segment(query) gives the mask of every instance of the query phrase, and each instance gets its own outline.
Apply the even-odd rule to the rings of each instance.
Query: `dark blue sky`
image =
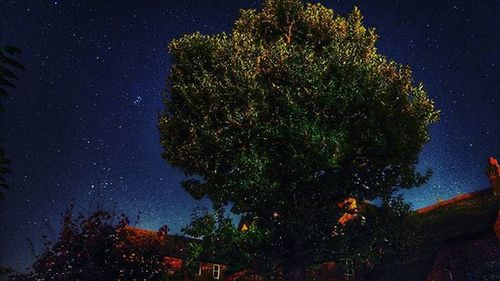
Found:
[[[14,172],[8,179],[12,186],[0,204],[0,265],[11,265],[18,269],[28,266],[33,259],[25,238],[30,237],[37,241],[48,231],[47,223],[57,228],[61,213],[74,198],[78,210],[89,210],[89,205],[103,204],[116,207],[133,217],[142,212],[139,226],[155,229],[166,223],[174,233],[188,223],[192,208],[207,204],[195,201],[178,186],[182,175],[162,160],[156,123],[157,115],[163,108],[161,94],[170,63],[166,47],[171,39],[193,32],[214,33],[229,31],[241,8],[258,7],[261,1],[212,0],[208,1],[0,1],[0,45],[17,45],[25,52],[16,58],[28,68],[19,74],[21,81],[8,99],[3,99],[7,112],[0,116],[0,136],[13,163],[10,167]],[[416,81],[422,81],[442,112],[441,122],[431,128],[431,143],[426,146],[421,158],[421,167],[434,169],[434,177],[424,187],[407,192],[406,197],[417,208],[433,203],[439,198],[445,198],[487,187],[488,183],[484,173],[487,155],[500,155],[500,5],[497,1],[427,0],[398,1],[376,0],[354,1],[320,1],[343,15],[358,5],[365,17],[365,24],[376,28],[380,38],[378,46],[380,52],[401,63],[408,64],[413,68]]]

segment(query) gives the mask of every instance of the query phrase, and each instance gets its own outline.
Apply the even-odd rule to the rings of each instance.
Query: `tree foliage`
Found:
[[[304,4],[297,0],[266,0],[261,10],[242,10],[230,34],[203,35],[199,33],[186,35],[169,43],[173,61],[165,98],[166,109],[159,119],[164,158],[182,170],[189,177],[182,185],[195,198],[208,197],[217,209],[229,203],[234,213],[249,215],[255,219],[254,228],[263,235],[274,255],[274,261],[282,262],[286,272],[288,266],[302,268],[317,261],[325,252],[332,258],[339,255],[350,255],[360,259],[380,252],[380,248],[373,247],[378,235],[390,228],[384,216],[405,218],[407,207],[393,195],[399,190],[421,185],[430,174],[420,174],[415,169],[422,146],[429,141],[428,127],[438,119],[438,113],[422,84],[413,82],[411,67],[399,64],[378,53],[376,47],[377,36],[374,29],[363,26],[361,12],[356,7],[346,18],[319,4]],[[346,210],[341,203],[346,198],[354,198],[361,206],[365,200],[381,199],[383,209],[363,215],[345,225],[338,222]],[[377,226],[378,232],[366,226]]]
[[[193,237],[204,237],[198,243],[192,244],[192,248],[189,254],[189,258],[193,260],[197,260],[201,257],[206,256],[211,256],[222,262],[230,265],[229,270],[225,273],[230,274],[243,269],[258,269],[257,272],[264,275],[269,275],[276,270],[276,261],[272,251],[261,251],[268,248],[272,241],[268,241],[270,237],[265,233],[266,230],[255,227],[251,227],[246,231],[241,231],[233,225],[231,218],[225,215],[221,208],[217,212],[213,213],[201,210],[196,210],[193,214],[193,218],[191,224],[182,231],[187,235]]]
[[[21,53],[17,47],[9,46],[0,47],[0,97],[7,97],[7,87],[15,88],[15,86],[12,82],[12,80],[18,80],[18,78],[11,70],[12,68],[19,69],[24,69],[24,66],[19,63],[10,57],[10,56]],[[7,188],[9,187],[3,175],[10,173],[9,169],[5,167],[11,161],[6,157],[4,148],[0,144],[0,187]],[[0,102],[0,113],[5,110]],[[3,198],[3,194],[0,190],[0,198]]]
[[[118,216],[113,213],[101,210],[95,212],[87,217],[80,214],[74,217],[71,208],[64,215],[62,228],[59,238],[55,243],[47,242],[47,247],[39,257],[33,266],[32,272],[25,274],[14,274],[9,277],[11,281],[58,280],[64,281],[71,280],[89,281],[112,280],[166,280],[167,276],[166,272],[167,268],[163,262],[161,243],[141,243],[130,238],[127,231],[128,219],[123,215]]]

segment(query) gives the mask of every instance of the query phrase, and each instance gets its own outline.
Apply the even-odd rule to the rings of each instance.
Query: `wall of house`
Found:
[[[257,274],[256,274],[250,270],[242,270],[229,275],[227,275],[225,281],[261,281],[265,280],[265,278]]]
[[[450,281],[448,280],[459,281],[468,280],[466,275],[470,275],[491,263],[500,262],[500,246],[495,234],[491,232],[472,237],[467,240],[457,241],[443,246],[434,260],[434,264],[426,281]]]
[[[494,229],[497,239],[500,240],[500,210],[498,210],[498,212],[496,222],[494,226]]]
[[[203,281],[212,281],[225,280],[225,273],[227,270],[227,265],[205,262],[200,262],[198,267],[194,266],[192,272],[182,272],[184,263],[183,259],[178,258],[174,257],[164,257],[165,266],[170,274],[180,274],[184,275],[184,280]],[[218,278],[214,271],[214,267],[218,267],[219,271]]]
[[[307,272],[309,280],[318,281],[345,281],[344,270],[340,267],[334,262],[326,262],[319,265],[311,267]]]
[[[199,274],[200,272],[195,273],[195,281],[206,281],[215,280],[213,281],[220,280],[225,280],[225,274],[227,270],[228,267],[226,265],[220,264],[209,263],[205,262],[201,262],[200,264],[201,270],[201,275]],[[215,276],[214,275],[214,269],[215,265],[219,267],[219,277]]]
[[[310,268],[307,273],[309,280],[314,281],[365,281],[369,279],[367,277],[369,272],[373,267],[373,265],[367,262],[361,263],[355,263],[347,264],[343,261],[338,263],[334,262],[326,262]]]

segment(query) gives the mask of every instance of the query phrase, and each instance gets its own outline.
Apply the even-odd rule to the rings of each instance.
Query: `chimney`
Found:
[[[498,162],[498,160],[493,157],[489,157],[488,162],[488,166],[486,172],[486,173],[489,178],[494,194],[495,195],[500,195],[500,166]]]
[[[169,232],[169,227],[167,225],[163,225],[158,231],[158,236],[163,237],[163,236],[167,236]]]

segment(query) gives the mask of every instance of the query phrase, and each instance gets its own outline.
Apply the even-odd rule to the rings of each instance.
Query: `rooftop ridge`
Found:
[[[416,213],[419,214],[426,213],[435,209],[465,200],[485,193],[491,192],[491,188],[487,188],[483,189],[465,194],[459,195],[455,197],[445,200],[436,203],[416,210]]]

